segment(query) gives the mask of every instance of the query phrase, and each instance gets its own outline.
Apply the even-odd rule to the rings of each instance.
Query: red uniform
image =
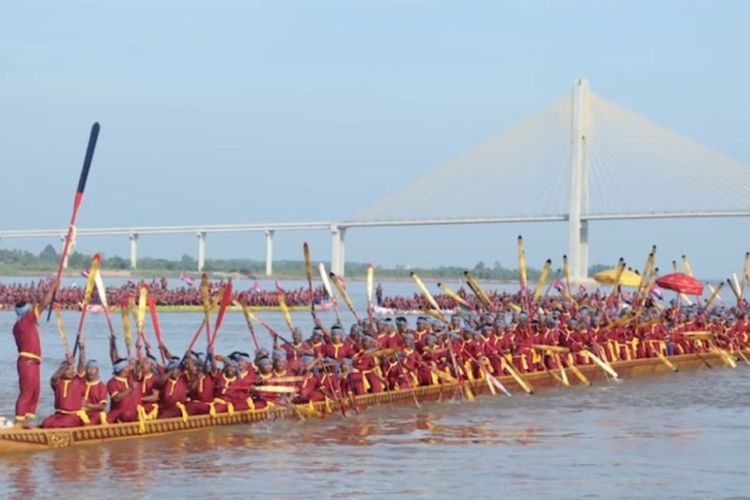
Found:
[[[214,376],[201,373],[193,380],[189,381],[189,389],[188,396],[190,400],[187,404],[187,410],[189,415],[194,415],[209,414],[214,395]]]
[[[343,343],[336,344],[332,343],[327,343],[323,350],[323,356],[332,358],[337,361],[341,361],[345,357],[351,357],[351,350],[350,345]]]
[[[187,418],[188,415],[186,405],[188,397],[188,383],[185,375],[180,375],[177,379],[167,378],[159,393],[159,418],[169,418],[180,417]]]
[[[301,403],[325,401],[325,397],[321,390],[321,382],[318,377],[311,373],[307,373],[303,376],[303,380],[299,386],[299,394],[294,403]]]
[[[107,387],[100,379],[93,382],[86,381],[83,398],[85,403],[95,405],[101,404],[106,405],[108,397]],[[90,421],[94,425],[106,422],[106,411],[88,411],[87,414]]]
[[[301,362],[300,358],[307,353],[312,353],[313,351],[309,344],[305,342],[300,342],[302,343],[294,344],[284,343],[281,347],[285,352],[287,357],[286,357],[288,364],[290,370],[295,371],[301,367]]]
[[[110,410],[107,420],[109,423],[122,422],[133,422],[138,420],[138,409],[140,406],[141,394],[132,375],[125,377],[115,376],[108,381],[107,386],[107,390],[112,401]],[[136,387],[129,395],[115,402],[115,397],[132,387]]]
[[[138,382],[140,391],[141,398],[151,396],[154,390],[158,390],[159,377],[154,372],[150,372],[139,378]],[[148,418],[155,419],[158,413],[158,402],[141,402]]]
[[[40,396],[40,378],[41,344],[37,324],[37,311],[33,309],[19,318],[14,325],[13,332],[18,351],[17,368],[20,393],[16,403],[15,412],[17,421],[22,421],[27,418],[35,418]]]
[[[76,376],[71,379],[59,379],[54,388],[55,396],[54,406],[56,411],[42,422],[41,428],[65,428],[82,426],[89,422],[86,412],[83,409],[85,386],[85,382],[83,378]]]

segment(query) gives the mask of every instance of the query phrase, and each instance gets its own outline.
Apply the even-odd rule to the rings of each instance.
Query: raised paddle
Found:
[[[465,307],[465,308],[469,308],[469,304],[456,292],[446,285],[442,283],[437,283],[437,285],[444,293],[450,297],[459,304]]]
[[[330,272],[329,275],[339,293],[352,314],[357,322],[359,323],[360,319],[358,315],[351,299],[341,278],[336,275],[332,272]]]
[[[61,312],[61,308],[59,304],[55,304],[54,310],[56,322],[65,351],[66,357],[70,357],[70,349],[69,345],[68,338],[65,327],[63,318]]]
[[[222,286],[223,287],[219,309],[214,327],[214,331],[208,346],[211,351],[215,344],[219,329],[222,325],[227,309],[232,303],[233,299],[233,286],[231,281]]]
[[[78,213],[81,205],[86,184],[93,157],[94,152],[100,129],[99,123],[95,122],[92,126],[88,144],[73,204],[73,209],[61,256],[56,273],[56,279],[55,283],[59,284],[65,262],[71,247],[75,232],[75,225]],[[56,290],[54,290],[48,311],[47,321],[51,320],[52,306],[55,300]]]
[[[366,281],[367,306],[368,318],[369,322],[373,325],[373,290],[374,272],[374,268],[372,264],[368,264],[367,270]]]
[[[311,316],[316,317],[315,310],[314,298],[314,294],[312,282],[312,267],[310,251],[308,243],[304,241],[303,246],[303,251],[306,277],[308,282],[308,286],[310,297]]]
[[[292,319],[286,300],[285,292],[280,288],[277,283],[277,297],[278,303],[286,324],[290,332],[294,332],[294,325]]]
[[[95,278],[98,270],[101,257],[98,253],[93,256],[86,285],[84,292],[84,296],[82,304],[82,309],[75,342],[73,349],[73,357],[75,357],[77,353],[79,341],[81,339],[85,319],[95,286]]]
[[[159,351],[162,364],[166,364],[166,359],[164,351],[162,348],[163,342],[162,338],[162,334],[160,324],[158,317],[156,304],[155,300],[151,295],[147,299],[147,303],[151,318],[152,324],[157,341],[159,345]]]
[[[252,314],[249,309],[247,305],[239,301],[235,301],[235,305],[238,305],[242,310],[252,339],[255,346],[256,350],[260,350],[260,344],[258,341],[254,328],[252,324]]]
[[[437,314],[438,318],[447,323],[447,320],[443,314],[437,302],[433,296],[416,273],[412,272],[411,271],[410,275],[416,285],[430,305],[434,308],[434,312]]]
[[[319,265],[319,271],[324,288],[332,303],[336,315],[337,323],[342,324],[340,313],[338,306],[338,302],[336,297],[333,293],[328,275],[325,268],[325,265],[321,262]]]
[[[125,297],[121,303],[120,308],[122,320],[124,340],[129,359],[131,357],[132,351],[132,331],[130,321],[130,317],[129,304],[130,302],[129,297]]]
[[[545,262],[536,286],[533,292],[533,297],[534,301],[538,301],[541,296],[550,272],[552,263],[551,259],[547,259]]]
[[[115,332],[114,327],[109,309],[105,286],[102,279],[100,270],[98,269],[95,276],[95,284],[97,292],[107,320],[110,335],[113,339],[115,336]]]

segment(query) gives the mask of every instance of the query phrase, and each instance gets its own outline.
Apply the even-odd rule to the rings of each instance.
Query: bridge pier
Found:
[[[274,230],[265,230],[266,240],[266,260],[265,273],[268,277],[272,276],[273,270],[273,244]]]
[[[130,266],[133,270],[137,269],[138,249],[138,233],[133,233],[129,235],[130,243]]]
[[[572,108],[570,203],[568,223],[569,227],[569,247],[570,275],[571,281],[580,282],[586,280],[588,269],[588,221],[584,219],[588,211],[588,156],[587,152],[589,97],[588,81],[579,78],[575,83],[573,91]]]
[[[337,275],[343,277],[345,273],[345,235],[346,229],[335,224],[331,226],[332,244],[331,271]]]
[[[202,272],[205,266],[205,246],[206,232],[202,231],[197,233],[198,243],[198,271]]]

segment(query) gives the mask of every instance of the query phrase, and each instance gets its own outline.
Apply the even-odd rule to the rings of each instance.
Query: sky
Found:
[[[597,94],[738,160],[750,164],[750,68],[745,59],[750,40],[750,3],[739,1],[478,1],[382,0],[232,1],[166,0],[158,2],[44,1],[2,2],[0,18],[0,230],[66,227],[91,122],[100,121],[102,129],[78,227],[246,223],[344,220],[553,103],[570,91],[576,76],[586,77]],[[347,234],[347,259],[386,266],[494,263],[515,266],[515,236],[525,235],[529,263],[538,267],[550,256],[557,263],[567,248],[567,226],[559,223],[393,229],[351,229]],[[620,255],[639,268],[652,244],[658,244],[661,267],[686,252],[697,274],[718,278],[741,269],[743,253],[750,248],[746,219],[686,221],[595,222],[590,225],[590,262],[614,264]],[[208,235],[207,257],[265,258],[264,236],[259,234]],[[276,257],[299,260],[303,239],[310,242],[315,260],[330,257],[330,234],[324,231],[276,233]],[[142,236],[139,254],[174,258],[198,252],[195,236]],[[78,250],[128,256],[127,237],[78,239]],[[40,251],[51,240],[0,240],[1,247]]]

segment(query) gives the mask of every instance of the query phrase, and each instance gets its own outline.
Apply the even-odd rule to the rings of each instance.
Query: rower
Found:
[[[141,400],[141,405],[143,406],[147,419],[155,419],[158,414],[158,407],[160,379],[156,359],[151,353],[147,351],[146,355],[140,358],[138,365],[138,383],[140,388]]]
[[[106,413],[108,398],[107,386],[99,379],[99,367],[97,361],[92,359],[87,361],[85,365],[85,375],[84,406],[88,417],[92,425],[106,423],[107,419]],[[84,349],[82,344],[80,348],[81,355],[84,356]]]
[[[141,398],[140,388],[134,375],[132,363],[127,359],[119,358],[113,364],[113,377],[107,382],[107,389],[110,397],[111,405],[110,411],[107,418],[108,423],[125,422],[133,422],[139,420],[139,414],[143,412],[143,408],[140,404]]]
[[[59,367],[51,377],[50,382],[55,395],[54,407],[55,413],[46,418],[41,424],[41,428],[64,428],[79,427],[90,423],[84,405],[85,381],[81,375],[84,371],[83,359],[79,357],[78,375],[73,365],[72,359],[66,359]]]
[[[186,359],[185,370],[189,380],[189,387],[187,408],[189,415],[195,415],[208,414],[213,400],[216,370],[214,356],[209,351],[209,355],[205,358],[199,353],[193,353]]]
[[[186,408],[186,404],[188,397],[188,385],[187,378],[183,372],[181,363],[179,357],[172,357],[166,365],[166,373],[167,377],[159,392],[158,418],[168,418],[181,417],[187,420],[188,413]]]

